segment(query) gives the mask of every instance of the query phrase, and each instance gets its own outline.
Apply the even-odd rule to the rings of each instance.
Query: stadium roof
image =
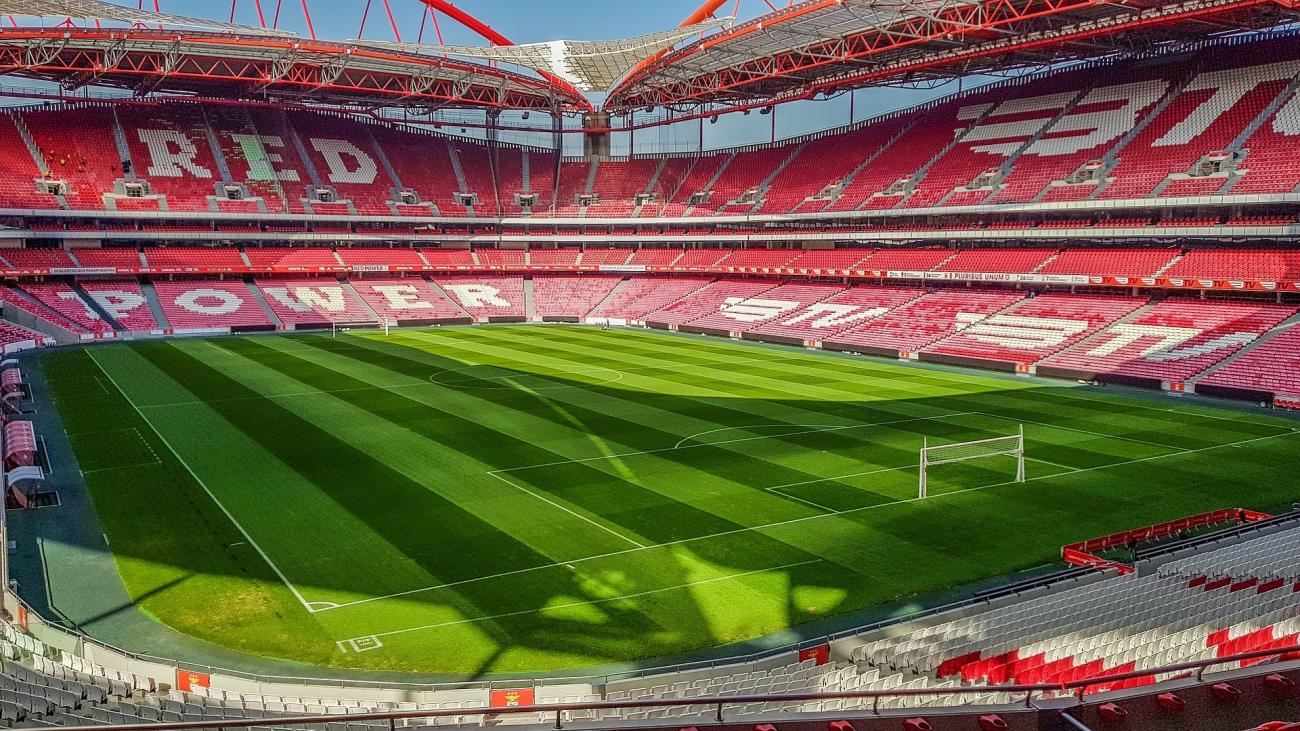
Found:
[[[1164,42],[1275,25],[1294,15],[1297,5],[1293,0],[1144,0],[1125,2],[1102,0],[805,0],[697,41],[638,69],[612,90],[607,107],[613,111],[628,111],[640,107],[714,104],[753,105],[811,97],[815,94],[874,84],[907,83],[1058,63],[1128,51],[1147,50]]]
[[[133,25],[150,25],[177,28],[192,28],[210,30],[229,30],[277,35],[293,35],[285,31],[254,27],[132,8],[99,0],[0,0],[0,14],[15,18],[39,18],[78,19],[127,23]]]
[[[483,46],[445,45],[374,41],[353,41],[364,45],[402,50],[423,55],[446,55],[508,63],[550,73],[569,82],[582,91],[604,92],[646,58],[673,47],[682,41],[721,27],[733,19],[727,17],[621,40],[595,41],[560,40],[538,43]]]
[[[578,92],[528,74],[513,72],[466,60],[426,56],[251,30],[187,31],[139,26],[128,28],[12,28],[0,33],[0,73],[58,83],[65,89],[99,86],[127,89],[139,95],[155,92],[247,99],[416,108],[471,107],[551,111],[589,108],[589,102]]]

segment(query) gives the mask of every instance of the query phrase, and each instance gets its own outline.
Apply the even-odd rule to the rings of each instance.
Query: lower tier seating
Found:
[[[199,330],[247,327],[272,327],[273,323],[244,282],[224,280],[160,281],[154,284],[164,316],[174,330]]]
[[[674,325],[679,325],[699,320],[702,326],[728,329],[737,324],[734,320],[723,319],[717,324],[707,324],[705,319],[716,314],[729,304],[753,297],[773,288],[775,283],[770,281],[728,280],[720,280],[705,286],[689,295],[645,316],[647,322]]]
[[[843,331],[825,341],[827,347],[868,348],[884,352],[914,352],[960,330],[969,322],[998,312],[1023,299],[1024,295],[1019,293],[977,290],[940,290],[915,300],[882,316]]]
[[[569,276],[554,275],[538,275],[533,278],[533,298],[536,317],[584,317],[607,297],[614,288],[622,281],[622,277],[603,275]]]
[[[653,275],[632,278],[588,314],[588,320],[595,318],[628,322],[640,321],[648,314],[684,298],[713,281],[709,278],[691,277],[666,277]]]
[[[457,304],[479,322],[497,318],[526,318],[526,299],[522,277],[514,276],[485,274],[481,275],[446,275],[433,277],[433,282]]]
[[[1300,404],[1300,327],[1292,325],[1240,357],[1216,369],[1199,381],[1198,386],[1202,384],[1268,392],[1291,404]]]
[[[148,332],[161,328],[154,315],[138,282],[126,279],[116,280],[93,280],[82,283],[83,290],[123,328],[129,331]]]
[[[465,312],[450,301],[443,292],[435,289],[423,278],[415,277],[396,279],[352,279],[351,284],[357,293],[370,309],[376,313],[382,321],[399,324],[404,323],[435,320],[466,318]]]
[[[331,277],[319,279],[257,279],[256,283],[268,305],[280,321],[286,325],[318,325],[324,323],[364,323],[377,321],[374,313],[352,293],[351,286],[343,284]]]
[[[1205,371],[1248,345],[1268,330],[1295,314],[1297,308],[1278,305],[1177,299],[1172,299],[1154,305],[1121,322],[1106,328],[1070,349],[1044,361],[1042,365],[1074,370],[1084,374],[1109,374],[1173,383],[1182,382]]]

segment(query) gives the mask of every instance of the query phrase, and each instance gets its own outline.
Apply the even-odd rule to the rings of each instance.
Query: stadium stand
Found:
[[[764,322],[749,330],[745,335],[756,339],[786,338],[801,341],[821,341],[847,329],[883,315],[925,294],[925,290],[910,288],[856,286],[821,299],[816,305],[808,303],[802,308],[783,313],[781,317]],[[773,297],[775,293],[770,293],[765,297]]]
[[[143,255],[145,263],[150,270],[165,273],[194,271],[200,268],[209,273],[224,271],[235,271],[248,265],[238,249],[229,247],[195,247],[175,246],[173,247],[146,247]]]
[[[98,306],[109,314],[117,324],[127,331],[138,332],[152,332],[160,329],[160,325],[153,314],[139,283],[129,279],[116,279],[114,280],[93,280],[80,283],[81,287]]]
[[[773,288],[775,283],[768,281],[752,281],[720,280],[704,286],[683,298],[645,315],[644,321],[652,325],[681,325],[700,320],[700,324],[720,318],[719,311],[731,300],[738,301],[753,297]],[[718,327],[724,330],[731,330],[736,321],[723,318],[718,321]]]
[[[1205,371],[1248,345],[1270,329],[1295,314],[1296,307],[1249,303],[1204,301],[1176,298],[1153,304],[1058,355],[1046,360],[1042,365],[1093,376],[1122,376],[1140,383],[1181,383]]]
[[[712,281],[708,278],[686,277],[638,276],[628,280],[588,313],[587,321],[611,321],[619,324],[639,322],[648,314],[683,299]]]
[[[1134,297],[1054,294],[1047,293],[1022,301],[998,313],[958,322],[959,332],[925,349],[929,352],[959,356],[967,358],[1029,364],[1064,349],[1123,317],[1145,303],[1143,299]]]
[[[614,288],[622,282],[622,278],[617,276],[597,275],[587,275],[578,276],[540,275],[533,277],[533,297],[535,316],[542,319],[553,318],[576,319],[585,318],[594,308],[608,297]]]
[[[435,321],[467,320],[466,312],[450,301],[443,292],[432,288],[426,280],[415,276],[397,279],[351,279],[350,284],[365,303],[381,320],[396,324],[411,324]]]
[[[1198,391],[1203,385],[1225,387],[1269,394],[1277,404],[1293,407],[1300,406],[1300,329],[1292,323],[1272,333],[1240,357],[1223,362],[1197,383]]]
[[[74,288],[64,283],[52,282],[29,282],[21,284],[21,289],[49,309],[75,324],[84,331],[101,334],[108,334],[114,332],[114,327],[99,316]]]
[[[524,283],[521,278],[504,275],[480,274],[482,275],[437,275],[431,280],[448,296],[450,300],[470,314],[477,323],[496,319],[519,320],[527,316]]]
[[[301,327],[334,323],[352,323],[375,322],[376,318],[373,312],[351,292],[351,286],[343,284],[332,278],[310,279],[268,279],[260,278],[255,281],[269,307],[283,324]]]
[[[1152,277],[1161,272],[1179,256],[1177,251],[1165,249],[1071,248],[1062,251],[1053,259],[1037,269],[1039,274],[1080,275],[1126,277]]]
[[[164,317],[173,329],[179,331],[208,331],[235,328],[269,328],[275,324],[257,302],[249,286],[240,281],[190,280],[186,281],[161,281],[153,283]]]
[[[910,302],[884,315],[860,325],[856,325],[825,340],[824,347],[830,349],[877,353],[896,356],[916,351],[956,332],[974,318],[995,314],[1023,299],[1024,295],[1019,293],[984,290],[962,290],[958,291],[937,291]]]

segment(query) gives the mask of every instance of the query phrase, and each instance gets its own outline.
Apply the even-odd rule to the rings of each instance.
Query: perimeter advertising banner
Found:
[[[210,676],[207,674],[177,669],[177,690],[184,692],[191,692],[196,688],[210,688]]]
[[[503,689],[490,691],[490,707],[499,708],[534,705],[535,693],[533,688],[524,688],[520,689]]]

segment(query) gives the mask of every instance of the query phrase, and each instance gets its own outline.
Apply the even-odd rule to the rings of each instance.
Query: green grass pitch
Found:
[[[1063,543],[1219,507],[1276,509],[1296,498],[1300,435],[1295,421],[1158,397],[1137,398],[1064,384],[639,331],[569,327],[484,327],[174,340],[105,345],[46,354],[44,369],[128,589],[152,615],[189,634],[246,652],[331,666],[460,674],[541,671],[668,656],[758,636],[823,618],[1041,565],[1056,559]],[[917,502],[917,453],[924,437],[933,444],[1012,434],[1025,425],[1028,482],[1016,485],[1010,457],[932,469],[927,502]]]

